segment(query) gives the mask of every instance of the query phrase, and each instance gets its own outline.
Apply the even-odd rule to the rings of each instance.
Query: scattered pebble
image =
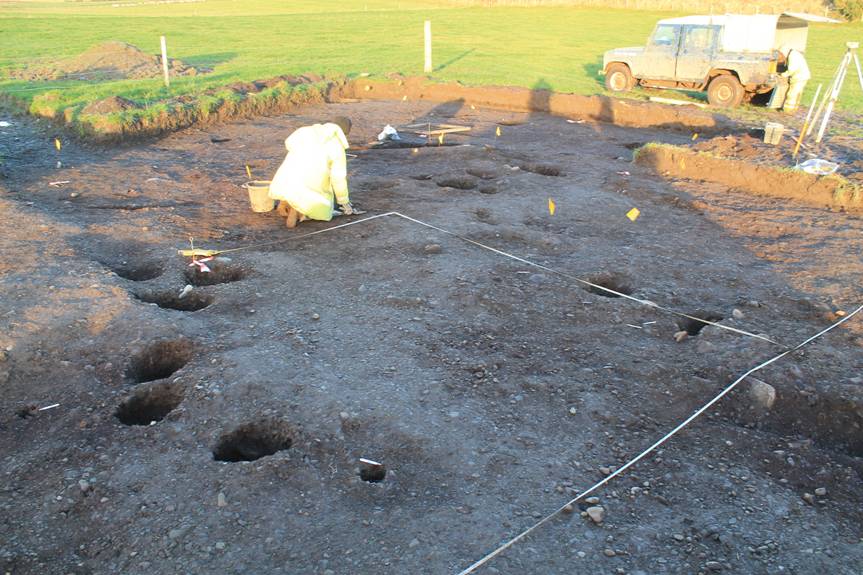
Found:
[[[815,505],[815,497],[813,494],[809,493],[804,493],[802,497],[802,499],[806,502],[811,505]]]
[[[709,561],[705,563],[705,568],[709,571],[717,572],[722,570],[722,564],[716,561]]]
[[[732,310],[732,314],[733,318],[739,320],[744,318],[744,313],[740,310],[736,308]]]
[[[605,548],[603,552],[605,556],[610,557],[614,557],[616,556],[616,552],[612,549],[608,548]]]
[[[749,382],[749,395],[754,404],[759,407],[767,410],[771,409],[775,402],[776,398],[776,392],[774,387],[756,378],[750,377],[746,380]]]
[[[599,506],[592,506],[587,509],[586,513],[595,524],[600,524],[603,522],[605,515],[605,511],[603,507]]]
[[[80,489],[83,493],[86,493],[91,490],[91,486],[89,482],[87,480],[81,479],[83,480],[79,480],[78,485]]]
[[[217,506],[220,507],[225,507],[227,506],[227,502],[225,494],[223,492],[219,492],[217,496]]]
[[[607,475],[606,476],[611,474],[611,470],[609,467],[603,466],[599,468],[599,470],[603,475]]]
[[[826,496],[827,494],[827,489],[823,487],[822,487],[815,489],[815,495],[821,497]]]
[[[688,332],[686,330],[683,330],[676,332],[673,337],[674,337],[675,341],[679,343],[685,340],[688,336]]]
[[[575,507],[571,504],[567,504],[562,508],[562,512],[565,514],[569,514],[573,513]]]
[[[320,315],[317,313],[313,313],[311,317],[314,320],[318,320],[320,319]]]
[[[420,543],[418,539],[414,538],[409,543],[409,547],[412,548],[419,546]]]
[[[442,247],[438,244],[433,243],[427,244],[424,248],[424,252],[427,254],[440,254],[442,251]]]
[[[227,545],[223,542],[220,541],[215,544],[215,548],[219,550],[224,550],[226,546]]]

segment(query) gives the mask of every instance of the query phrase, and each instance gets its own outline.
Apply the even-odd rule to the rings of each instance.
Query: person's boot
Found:
[[[286,228],[293,229],[297,224],[300,219],[301,215],[297,210],[290,206],[289,206],[287,211],[286,222]]]
[[[276,210],[277,210],[277,214],[281,217],[288,217],[288,210],[289,204],[283,200],[279,200]]]

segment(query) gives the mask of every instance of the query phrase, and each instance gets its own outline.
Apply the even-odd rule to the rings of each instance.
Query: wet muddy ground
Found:
[[[301,236],[358,218],[303,224],[291,232],[276,215],[249,212],[245,164],[256,178],[269,178],[283,157],[283,138],[301,124],[344,113],[354,120],[353,144],[370,143],[386,123],[445,122],[472,126],[467,135],[446,135],[443,147],[358,149],[349,166],[352,199],[372,216],[394,210],[535,262],[681,311],[721,318],[720,323],[795,345],[860,305],[861,218],[685,180],[670,182],[631,162],[633,149],[648,141],[686,144],[691,135],[444,104],[381,101],[309,107],[292,114],[192,130],[131,147],[93,148],[71,142],[56,151],[50,128],[19,119],[3,133],[0,193],[0,439],[4,453],[0,491],[0,566],[11,573],[456,573],[636,455],[745,371],[785,348],[711,326],[676,342],[677,318],[634,302],[589,291],[577,283],[393,215],[317,235]],[[751,381],[572,514],[562,514],[480,570],[487,573],[860,573],[863,500],[863,323],[858,317],[758,374],[777,394],[770,409]],[[200,248],[235,249],[202,275],[176,254],[192,238]],[[600,524],[581,514],[590,505],[604,508]]]

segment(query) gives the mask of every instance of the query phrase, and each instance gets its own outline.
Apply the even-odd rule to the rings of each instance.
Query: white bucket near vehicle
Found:
[[[767,122],[765,126],[764,142],[768,144],[776,145],[780,142],[784,132],[784,125],[780,123]]]

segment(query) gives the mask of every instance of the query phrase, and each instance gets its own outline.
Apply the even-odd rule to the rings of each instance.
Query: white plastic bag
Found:
[[[400,140],[400,136],[395,128],[388,124],[384,128],[381,133],[378,134],[377,138],[379,141],[390,140]]]
[[[798,165],[797,168],[807,173],[818,175],[827,175],[832,174],[837,171],[839,164],[817,158],[813,158]]]

